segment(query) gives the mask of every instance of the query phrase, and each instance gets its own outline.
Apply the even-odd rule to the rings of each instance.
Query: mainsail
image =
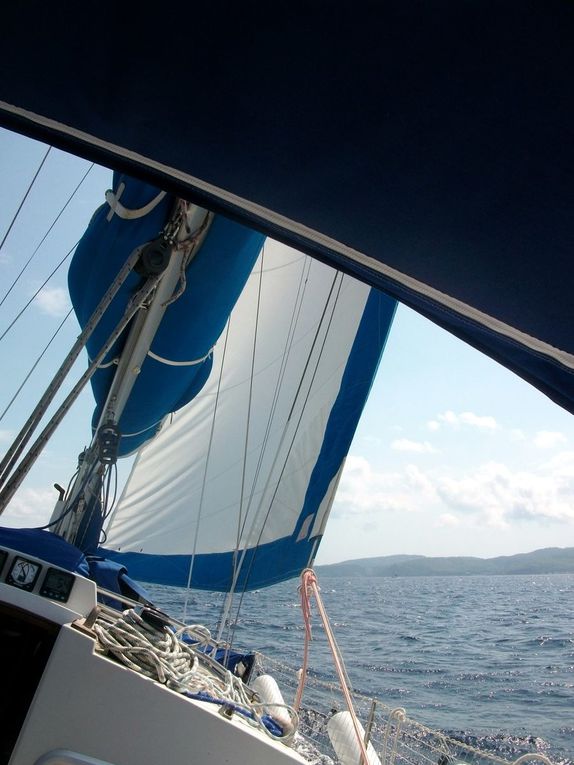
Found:
[[[107,532],[106,555],[126,563],[132,577],[146,581],[218,590],[261,587],[294,576],[313,561],[334,497],[343,464],[380,359],[395,310],[396,301],[346,275],[271,240],[265,245],[214,352],[213,370],[201,393],[165,425],[157,437],[140,452]]]

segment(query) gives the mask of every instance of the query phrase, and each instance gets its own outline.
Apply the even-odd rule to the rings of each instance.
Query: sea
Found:
[[[462,736],[470,743],[506,757],[536,749],[557,765],[574,763],[574,574],[494,576],[353,578],[322,577],[318,585],[354,690],[380,699],[388,705],[404,707],[410,717],[441,732]],[[301,666],[304,634],[297,579],[243,595],[238,614],[236,598],[229,635],[236,647],[256,650],[295,667]],[[148,587],[155,604],[178,619],[185,615],[186,622],[203,623],[215,632],[223,603],[222,594],[153,586]],[[315,608],[310,665],[325,680],[335,676],[325,637]]]

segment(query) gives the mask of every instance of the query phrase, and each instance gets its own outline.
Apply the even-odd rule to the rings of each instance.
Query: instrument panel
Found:
[[[64,604],[69,601],[77,577],[73,573],[26,555],[0,548],[0,581],[18,589],[36,594],[44,598]]]

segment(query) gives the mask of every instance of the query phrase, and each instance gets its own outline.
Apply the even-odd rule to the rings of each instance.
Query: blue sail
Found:
[[[298,575],[315,558],[351,442],[385,345],[396,305],[393,299],[277,243],[268,243],[234,310],[221,342],[226,354],[218,353],[210,379],[196,399],[183,409],[139,455],[107,534],[106,556],[125,564],[133,577],[144,581],[216,590],[259,588]]]
[[[131,453],[155,435],[166,415],[182,407],[200,391],[209,376],[212,364],[211,351],[221,332],[261,249],[264,239],[262,235],[222,217],[215,217],[201,247],[187,268],[185,290],[167,309],[119,422],[121,437],[119,457]],[[69,272],[69,290],[79,323],[84,326],[107,288],[133,250],[158,236],[167,222],[174,207],[174,199],[154,187],[116,173],[114,177],[114,194],[128,214],[123,217],[105,204],[97,210],[77,248]],[[94,358],[121,317],[130,299],[143,283],[143,277],[135,270],[124,283],[89,340],[87,346],[89,357]],[[116,363],[127,340],[125,331],[108,353],[91,382],[96,402],[92,425],[97,428],[117,367]]]

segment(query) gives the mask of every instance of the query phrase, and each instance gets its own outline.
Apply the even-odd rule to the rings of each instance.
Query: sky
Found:
[[[356,558],[396,554],[497,556],[526,552],[543,547],[574,545],[574,418],[510,372],[405,307],[400,305],[386,348],[347,461],[317,562],[321,564]],[[0,341],[3,374],[0,378],[0,451],[6,448],[29,414],[29,401],[35,401],[79,331],[74,318],[69,318],[37,367],[37,380],[32,379],[7,413],[1,415],[35,360],[70,309],[66,286],[66,262],[43,287],[43,281],[77,241],[110,184],[110,172],[52,149],[0,252],[0,337],[16,314],[39,291],[25,314]],[[77,455],[89,439],[89,424],[92,401],[87,390],[51,442],[1,521],[8,526],[35,526],[48,522],[56,495],[53,483],[65,485],[75,468]],[[43,145],[0,130],[0,242],[47,150]],[[5,295],[25,261],[34,251],[66,200],[88,170],[88,175],[12,291]],[[81,359],[70,379],[76,380],[86,364]],[[130,465],[122,465],[119,474],[125,477]]]

